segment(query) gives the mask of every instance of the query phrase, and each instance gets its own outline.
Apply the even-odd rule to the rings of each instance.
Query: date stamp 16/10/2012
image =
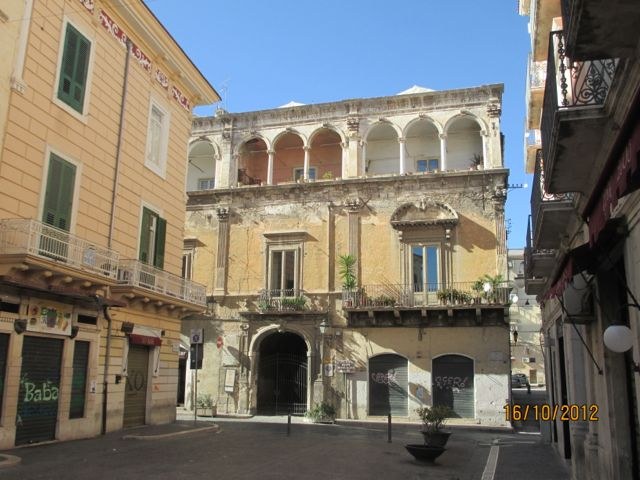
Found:
[[[566,421],[599,421],[598,415],[599,407],[595,404],[588,405],[568,404],[557,404],[553,405],[549,404],[533,404],[529,405],[511,404],[504,405],[505,415],[505,421],[526,421],[530,420],[537,421],[553,421],[557,420]]]

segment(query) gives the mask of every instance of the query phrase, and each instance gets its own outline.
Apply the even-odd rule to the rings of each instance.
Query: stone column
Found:
[[[401,137],[398,138],[399,146],[399,173],[401,174],[405,174],[406,172],[405,157],[405,138]]]
[[[214,287],[214,295],[224,295],[226,291],[227,261],[228,255],[227,255],[229,239],[229,208],[217,208],[217,215],[219,223],[218,228],[218,240],[216,262],[216,275]]]
[[[311,147],[307,146],[303,146],[304,154],[304,165],[303,169],[304,173],[304,180],[307,181],[309,180],[309,165],[310,151]]]
[[[440,171],[446,171],[447,167],[447,134],[439,134],[440,140]]]
[[[348,219],[348,253],[356,258],[355,270],[358,283],[360,282],[360,257],[359,243],[360,237],[360,212],[364,204],[362,200],[358,197],[346,199],[344,203]]]
[[[274,150],[268,150],[268,158],[267,179],[267,185],[272,185],[273,183],[273,168],[274,164],[275,152]]]
[[[497,274],[501,274],[505,278],[507,278],[507,255],[506,236],[505,213],[506,190],[501,187],[496,187],[495,192],[492,198],[495,214],[496,236],[497,244],[496,248],[497,258],[497,262],[496,266],[497,270]]]
[[[365,173],[360,165],[361,161],[361,154],[359,142],[360,141],[359,128],[359,119],[356,117],[349,117],[347,120],[348,143],[345,147],[343,144],[343,148],[347,148],[347,154],[346,165],[343,165],[343,178],[356,177]]]
[[[347,178],[348,174],[349,147],[349,141],[340,143],[342,149],[341,164],[341,178]]]
[[[491,168],[492,166],[491,162],[490,161],[488,149],[488,135],[486,131],[481,131],[482,144],[483,166],[485,170]]]

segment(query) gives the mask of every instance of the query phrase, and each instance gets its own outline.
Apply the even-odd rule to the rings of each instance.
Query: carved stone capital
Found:
[[[275,153],[275,150],[267,150],[267,154],[270,155],[275,155],[276,151]]]
[[[360,120],[356,117],[348,117],[347,120],[347,126],[348,134],[350,137],[354,137],[358,135],[359,129]]]
[[[230,211],[228,207],[220,207],[216,209],[217,216],[219,221],[228,221]]]
[[[358,197],[349,197],[344,200],[343,204],[348,213],[356,213],[360,211],[364,205],[364,203],[362,199]]]
[[[405,143],[406,141],[407,140],[403,137],[398,137],[398,142],[401,143]]]
[[[447,134],[443,133],[442,133],[438,135],[440,139],[445,140],[447,139]]]

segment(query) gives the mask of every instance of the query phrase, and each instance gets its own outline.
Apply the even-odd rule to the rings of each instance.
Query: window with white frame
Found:
[[[440,246],[436,244],[414,244],[409,247],[411,252],[410,273],[414,292],[433,292],[438,290],[441,282],[440,253]]]
[[[169,126],[169,113],[153,100],[151,100],[149,112],[149,120],[147,138],[147,145],[145,159],[145,165],[160,176],[164,177],[166,168],[167,145]]]
[[[65,29],[62,53],[56,97],[77,112],[83,115],[85,108],[85,101],[90,60],[91,48],[91,41],[83,35],[71,23],[67,23]]]
[[[422,159],[416,161],[416,172],[433,172],[439,169],[438,163],[438,159]]]
[[[202,178],[198,179],[198,190],[202,191],[203,190],[209,190],[214,189],[215,185],[215,180],[212,176],[207,178]]]
[[[182,258],[182,278],[189,280],[192,280],[192,275],[193,255],[194,254],[193,250],[184,250]]]
[[[305,231],[288,231],[284,232],[267,232],[263,233],[265,240],[265,285],[271,297],[295,297],[301,295],[303,274],[304,243],[308,235]]]
[[[297,181],[304,178],[304,168],[302,167],[296,167],[298,168],[294,168],[294,181]],[[309,167],[309,180],[316,180],[316,167]]]

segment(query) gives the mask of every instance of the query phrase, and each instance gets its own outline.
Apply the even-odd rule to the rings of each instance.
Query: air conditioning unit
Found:
[[[525,363],[535,363],[536,360],[535,357],[522,357],[522,362]]]

